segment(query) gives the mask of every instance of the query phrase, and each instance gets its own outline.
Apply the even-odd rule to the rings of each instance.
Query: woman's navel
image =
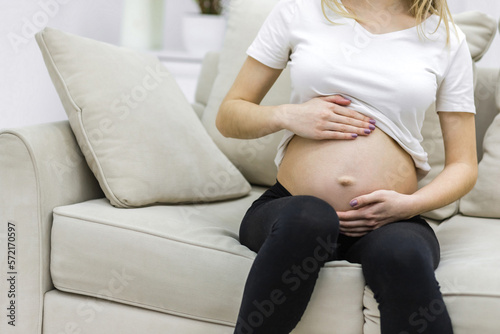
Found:
[[[350,176],[340,176],[337,180],[340,185],[345,187],[354,185],[356,180],[354,177]]]

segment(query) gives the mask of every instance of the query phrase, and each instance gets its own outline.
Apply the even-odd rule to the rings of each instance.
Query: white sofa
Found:
[[[3,249],[0,256],[1,277],[0,286],[2,317],[0,328],[1,334],[138,333],[205,333],[232,333],[245,281],[255,254],[238,242],[239,223],[247,208],[266,188],[253,182],[251,193],[241,198],[201,204],[167,204],[125,209],[112,206],[86,163],[69,123],[65,121],[17,129],[4,129],[0,134],[0,240]],[[500,204],[498,193],[485,197],[473,192],[468,198],[442,211],[427,214],[441,242],[441,263],[436,273],[457,334],[497,334],[500,330],[500,217],[495,215],[495,209],[477,212],[485,202]],[[380,332],[377,305],[363,278],[360,265],[341,261],[327,263],[322,270],[310,304],[294,334],[375,334]],[[496,94],[499,68],[478,68],[476,86],[478,153],[483,158],[483,139],[494,118],[499,122]],[[206,57],[198,87],[196,109],[202,112],[215,94],[212,87],[220,84],[220,72],[225,70],[221,59],[231,56],[227,40],[222,55],[210,54]],[[416,311],[415,317],[409,320],[416,329],[422,329],[438,310],[434,304]],[[443,159],[435,129],[431,131],[434,159]],[[231,14],[227,39],[231,37],[237,10],[244,10],[236,7]],[[247,147],[258,153],[268,150],[258,141]],[[477,61],[489,44],[479,50],[471,49]],[[498,142],[490,141],[486,155],[493,158],[492,150]],[[260,175],[251,172],[243,174],[250,180],[258,179]],[[490,181],[499,186],[498,174],[493,174]],[[252,160],[257,170],[263,165],[257,160]],[[263,180],[275,171],[265,170]],[[8,254],[7,246],[16,252]],[[278,87],[272,95],[281,93]],[[242,161],[232,158],[236,165]]]

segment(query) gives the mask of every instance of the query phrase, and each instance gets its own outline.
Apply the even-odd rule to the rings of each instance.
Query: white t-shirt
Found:
[[[383,34],[372,34],[354,20],[327,10],[329,18],[339,24],[334,25],[327,21],[321,9],[321,0],[282,0],[277,3],[261,28],[256,38],[247,51],[248,55],[271,68],[282,69],[288,65],[290,69],[292,90],[291,103],[300,104],[315,97],[339,94],[352,100],[349,108],[375,119],[379,128],[395,140],[413,159],[421,178],[430,170],[422,143],[421,130],[426,110],[436,101],[436,111],[475,113],[472,60],[463,32],[457,27],[458,38],[451,24],[450,46],[446,46],[446,31],[443,22],[434,34],[440,18],[434,14],[422,23],[428,39],[418,36],[417,27]],[[287,130],[279,146],[275,162],[279,167],[287,146],[294,134]]]

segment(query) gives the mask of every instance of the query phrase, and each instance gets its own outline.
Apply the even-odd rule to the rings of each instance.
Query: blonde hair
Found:
[[[422,24],[428,16],[430,14],[437,14],[440,18],[436,32],[442,21],[444,23],[447,34],[447,45],[450,41],[450,22],[455,29],[455,25],[446,0],[400,0],[405,1],[410,5],[409,13],[416,18],[417,27],[419,35],[427,37],[423,30]],[[348,18],[354,19],[358,21],[364,21],[354,14],[349,13],[340,2],[342,0],[321,0],[323,13],[327,20],[335,24],[335,23],[328,18],[326,11],[327,7],[334,12]],[[456,29],[453,30],[457,33]],[[367,1],[369,4],[369,0],[365,0]]]

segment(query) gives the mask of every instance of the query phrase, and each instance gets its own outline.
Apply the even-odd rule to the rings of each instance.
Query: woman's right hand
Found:
[[[297,135],[305,138],[318,140],[329,139],[355,139],[358,135],[367,136],[375,129],[375,121],[354,110],[347,108],[351,101],[339,95],[326,96],[314,98],[302,104],[290,105],[284,105],[282,111],[282,116],[283,128],[287,129]]]

